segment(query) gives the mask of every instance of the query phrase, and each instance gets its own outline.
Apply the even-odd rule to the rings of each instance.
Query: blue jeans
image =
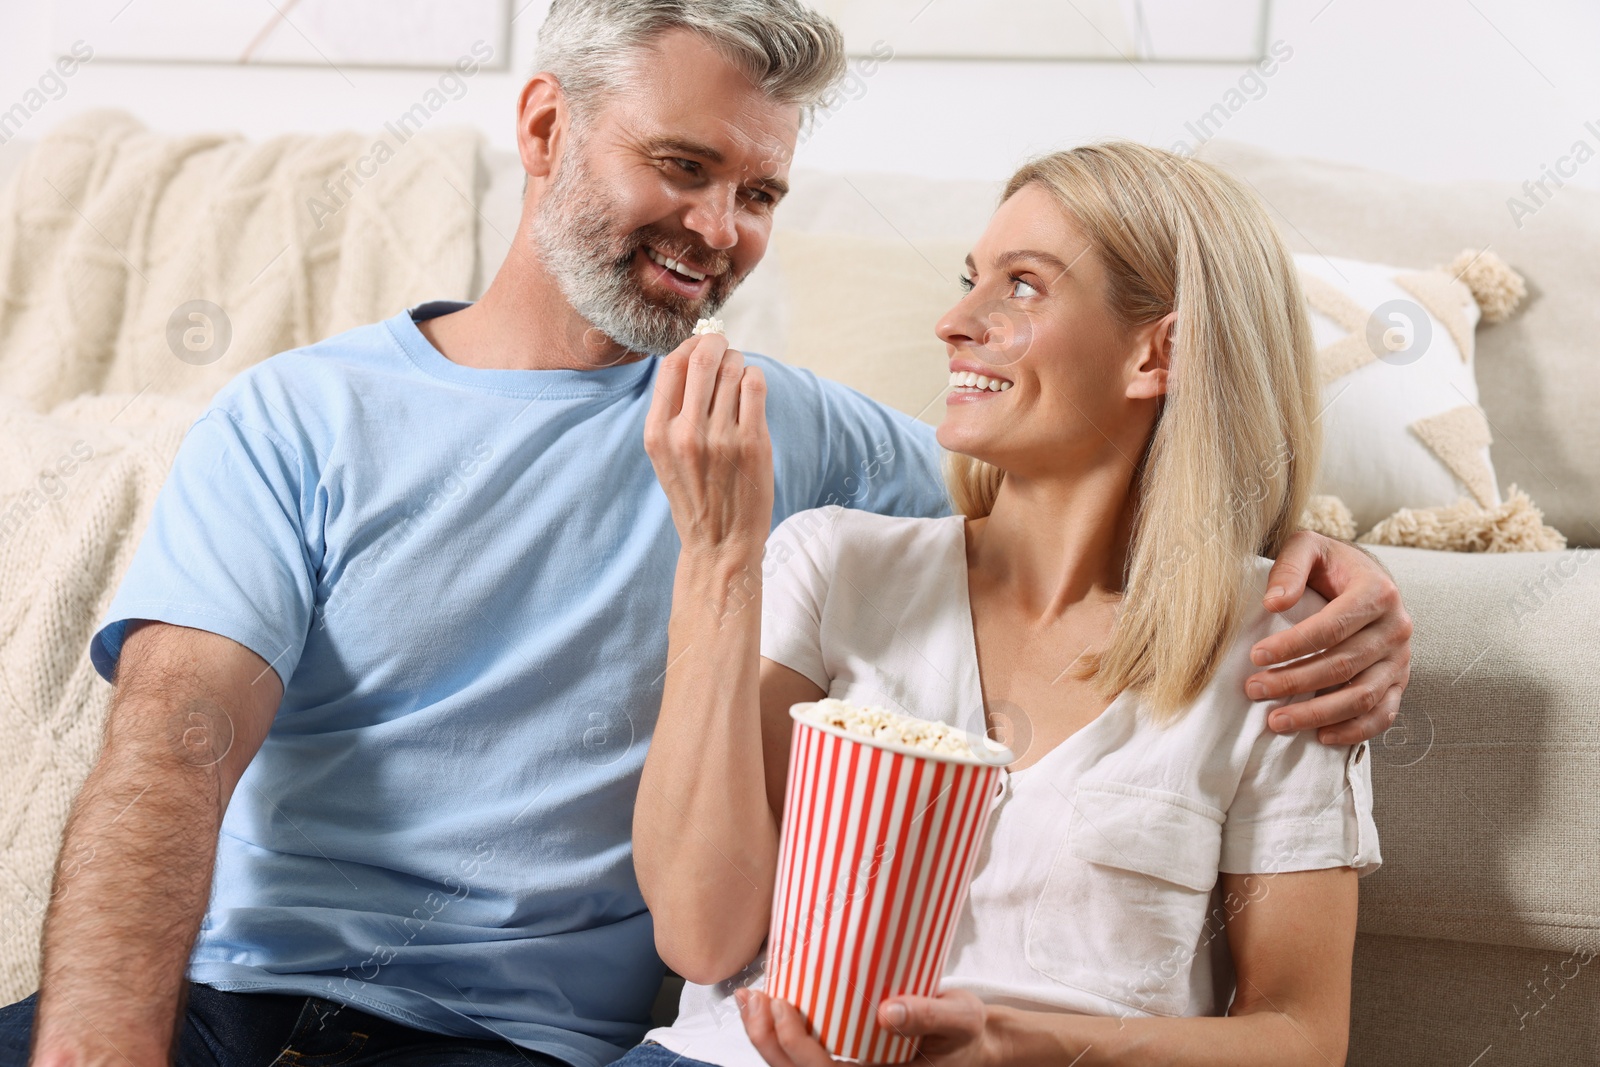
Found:
[[[467,1039],[422,1031],[314,996],[224,992],[204,985],[190,983],[185,1017],[172,1059],[176,1067],[268,1067],[273,1063],[326,1067],[569,1067],[562,1060],[503,1041]],[[27,1062],[37,993],[0,1010],[0,1067],[25,1067]]]
[[[611,1063],[610,1067],[716,1067],[716,1065],[684,1056],[652,1040],[648,1040],[628,1051],[623,1057]]]

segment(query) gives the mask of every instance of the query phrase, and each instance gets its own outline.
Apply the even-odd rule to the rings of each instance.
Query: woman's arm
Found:
[[[690,981],[709,984],[736,972],[754,958],[767,931],[776,867],[778,833],[764,759],[762,707],[814,698],[816,685],[776,663],[763,668],[759,656],[762,551],[772,519],[773,479],[760,370],[744,368],[742,358],[717,334],[694,338],[662,362],[645,433],[645,446],[668,498],[681,542],[674,586],[662,704],[642,773],[633,820],[634,864],[642,895],[654,918],[656,947],[667,964]],[[782,771],[775,794],[782,801]]]
[[[970,993],[958,990],[935,998],[896,997],[879,1006],[880,1021],[910,1035],[922,1035],[921,1056],[933,1067],[1001,1067],[1131,1065],[1168,1065],[1172,1067],[1326,1066],[1344,1064],[1348,1040],[1351,970],[1356,919],[1357,875],[1350,867],[1276,875],[1223,875],[1225,892],[1249,901],[1228,923],[1228,936],[1239,984],[1228,1018],[1106,1018],[986,1006]],[[804,1021],[792,1007],[752,990],[739,995],[747,1032],[771,1067],[831,1067],[835,1062],[805,1030]],[[903,1022],[892,1014],[896,1004],[907,1009]]]

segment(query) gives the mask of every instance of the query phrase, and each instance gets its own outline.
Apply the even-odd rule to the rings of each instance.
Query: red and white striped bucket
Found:
[[[876,1011],[883,999],[899,995],[936,995],[1003,767],[1014,759],[1009,750],[987,739],[964,734],[976,756],[936,754],[873,739],[801,717],[811,704],[791,708],[794,724],[768,953],[766,994],[792,1003],[807,1020],[811,1031],[834,1056],[863,1063],[898,1064],[914,1058],[915,1040],[877,1024]]]

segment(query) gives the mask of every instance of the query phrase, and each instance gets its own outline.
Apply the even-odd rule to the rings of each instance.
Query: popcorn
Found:
[[[976,756],[965,733],[940,722],[920,719],[872,706],[858,706],[831,698],[826,698],[797,713],[812,722],[834,727],[882,742],[897,744],[935,754],[972,758]]]
[[[693,329],[692,334],[696,336],[714,333],[724,334],[724,325],[721,318],[709,317],[699,319]]]

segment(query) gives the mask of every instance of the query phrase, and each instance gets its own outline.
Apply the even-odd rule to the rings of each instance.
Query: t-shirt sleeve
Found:
[[[760,647],[762,656],[795,670],[827,692],[831,681],[822,650],[823,611],[834,566],[834,546],[837,527],[844,511],[838,505],[799,512],[780,524],[768,538],[763,565],[762,617]]]
[[[950,504],[941,473],[941,453],[933,428],[839,383],[765,357],[758,357],[768,378],[768,419],[774,443],[778,480],[777,514],[781,517],[804,509],[835,505],[901,517],[940,517],[950,514]]]
[[[1231,873],[1278,873],[1350,866],[1363,875],[1376,870],[1382,862],[1373,815],[1370,747],[1366,741],[1354,746],[1328,746],[1318,741],[1315,729],[1281,735],[1264,726],[1252,749],[1241,783],[1224,821],[1220,870]]]
[[[286,686],[300,658],[312,618],[315,572],[302,526],[315,482],[295,448],[271,431],[241,425],[228,411],[213,407],[188,430],[155,502],[147,528],[108,611],[91,642],[91,661],[104,679],[112,682],[129,620],[145,619],[211,631],[240,643],[268,661]]]

